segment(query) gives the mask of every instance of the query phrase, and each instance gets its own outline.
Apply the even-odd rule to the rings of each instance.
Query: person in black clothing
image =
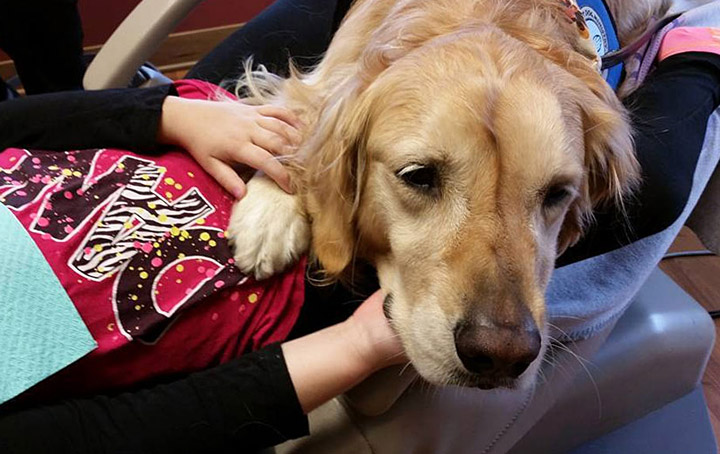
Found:
[[[82,90],[82,80],[85,69],[82,44],[83,38],[82,24],[77,7],[77,0],[0,0],[0,48],[12,58],[25,91],[28,95],[71,90]],[[0,101],[17,95],[0,78]]]
[[[389,329],[381,314],[381,297],[376,293],[349,322],[280,346],[274,346],[178,381],[120,396],[71,401],[40,408],[14,411],[0,418],[0,451],[5,452],[201,452],[251,451],[308,433],[304,413],[326,399],[348,387],[373,370],[400,359],[399,345],[388,342]],[[560,266],[602,253],[664,229],[686,202],[704,137],[707,120],[720,103],[720,55],[688,52],[662,61],[643,87],[627,100],[637,127],[637,153],[645,174],[642,190],[626,208],[631,219],[643,222],[630,232],[616,221],[617,213],[602,213],[584,240],[560,258]],[[173,89],[167,86],[133,91],[119,90],[72,95],[51,95],[9,102],[0,108],[0,148],[12,146],[43,148],[89,148],[103,146],[150,151],[157,149],[163,109]],[[253,54],[256,61],[281,74],[287,71],[287,55],[308,57],[308,65],[324,50],[347,6],[321,0],[278,1],[211,53],[187,75],[216,83],[238,77],[241,60]],[[331,324],[347,314],[349,306],[337,304],[348,295],[323,294],[308,284],[308,295],[298,334],[317,327],[314,315],[336,307],[338,312],[320,323]],[[338,371],[343,379],[318,379],[317,370]],[[366,349],[370,339],[385,339],[380,350]],[[668,169],[681,169],[676,179],[663,178]],[[349,332],[366,333],[355,338],[361,341],[345,343]],[[347,355],[357,347],[366,354]]]

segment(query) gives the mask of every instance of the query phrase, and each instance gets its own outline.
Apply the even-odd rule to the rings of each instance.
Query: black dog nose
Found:
[[[460,323],[455,331],[455,342],[457,354],[465,368],[470,371],[493,379],[506,378],[513,379],[519,377],[539,355],[541,344],[540,334],[534,322],[531,318],[524,326],[510,327],[497,326],[490,324]]]

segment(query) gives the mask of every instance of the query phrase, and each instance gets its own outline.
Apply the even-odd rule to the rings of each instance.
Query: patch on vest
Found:
[[[617,51],[620,47],[614,24],[606,5],[603,0],[579,0],[580,12],[583,17],[587,27],[589,35],[590,44],[599,56],[603,57],[608,54]],[[623,72],[623,64],[618,64],[602,71],[602,76],[613,89],[617,89],[622,78]]]
[[[602,56],[606,54],[610,51],[608,39],[608,33],[602,20],[596,11],[590,7],[586,6],[581,9],[583,15],[590,33],[590,38],[592,41],[598,54]]]

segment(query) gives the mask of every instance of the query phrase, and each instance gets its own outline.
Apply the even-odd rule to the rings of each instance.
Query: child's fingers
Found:
[[[238,154],[238,161],[248,165],[263,172],[276,182],[282,189],[289,193],[293,193],[292,186],[290,180],[290,176],[287,170],[266,150],[254,144],[251,144],[243,148],[242,152]]]
[[[280,135],[261,128],[259,128],[257,132],[251,136],[252,143],[276,156],[281,155],[287,155],[293,153],[295,149],[284,137]]]
[[[281,120],[298,129],[302,126],[302,123],[297,116],[290,111],[286,109],[279,107],[266,105],[258,107],[257,112],[261,115],[268,117],[273,117]]]
[[[246,192],[245,184],[238,174],[226,163],[220,160],[214,158],[210,158],[205,166],[205,170],[229,193],[239,200],[243,198]]]
[[[281,136],[288,140],[288,142],[294,145],[298,145],[301,141],[301,136],[297,129],[285,122],[271,117],[260,117],[257,123],[261,128]]]

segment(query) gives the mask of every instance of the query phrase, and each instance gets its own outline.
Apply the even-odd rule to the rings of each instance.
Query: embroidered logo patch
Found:
[[[609,52],[608,34],[604,24],[601,18],[595,10],[587,6],[580,9],[583,15],[590,34],[590,37],[598,54],[602,56]]]

